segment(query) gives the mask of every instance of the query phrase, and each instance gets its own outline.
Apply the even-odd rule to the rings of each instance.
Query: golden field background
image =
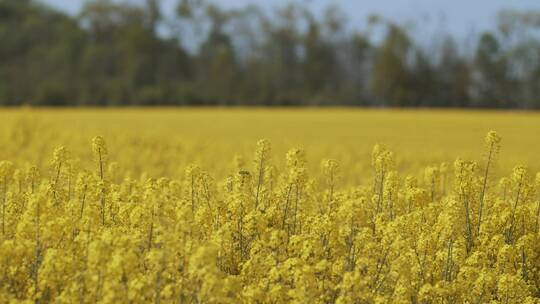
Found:
[[[145,109],[12,109],[0,111],[0,159],[8,159],[20,165],[27,163],[36,164],[42,169],[49,168],[49,161],[55,147],[63,145],[71,152],[71,157],[81,160],[81,165],[91,161],[90,139],[101,134],[108,142],[111,161],[118,162],[122,174],[128,171],[136,175],[145,172],[153,176],[181,177],[187,164],[197,163],[219,179],[232,171],[235,157],[240,156],[250,165],[257,140],[265,137],[271,141],[273,163],[279,166],[283,164],[286,151],[294,147],[304,148],[307,153],[308,167],[315,174],[320,168],[321,159],[335,158],[342,166],[343,183],[349,184],[362,183],[361,176],[371,172],[371,150],[376,143],[383,143],[395,152],[398,168],[409,174],[423,174],[424,166],[446,162],[452,163],[457,157],[482,161],[483,139],[488,130],[495,130],[504,138],[496,170],[497,174],[508,174],[516,164],[526,164],[533,173],[540,169],[537,159],[539,152],[540,114],[532,112],[419,110],[303,109],[209,109],[201,108],[171,109],[167,108]]]
[[[496,112],[316,109],[111,109],[105,110],[23,109],[0,111],[0,269],[8,270],[0,273],[0,303],[331,303],[342,304],[365,303],[491,303],[540,304],[540,176],[537,172],[539,117],[536,113]]]

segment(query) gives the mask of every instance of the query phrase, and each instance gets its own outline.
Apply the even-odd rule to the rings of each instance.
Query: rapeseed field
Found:
[[[11,109],[0,110],[0,303],[454,303],[539,303],[540,295],[540,156],[540,114],[509,112],[322,109],[158,109],[136,109]]]

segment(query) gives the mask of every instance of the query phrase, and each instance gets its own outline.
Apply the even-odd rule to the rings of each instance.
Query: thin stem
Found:
[[[286,202],[283,216],[282,225],[282,229],[284,229],[287,217],[288,210],[289,208],[290,196],[292,188],[292,184],[290,184],[288,188],[286,198]]]
[[[5,221],[6,205],[6,201],[7,183],[7,178],[8,177],[4,176],[3,187],[2,207],[2,234],[4,237],[5,233]]]
[[[100,178],[103,184],[102,186],[101,193],[101,210],[102,224],[104,227],[105,223],[105,217],[106,219],[105,213],[106,209],[105,192],[103,164],[102,158],[101,149],[98,149],[99,165],[99,170]]]
[[[80,219],[81,217],[82,219],[84,212],[85,203],[87,187],[89,186],[85,185],[84,188],[81,200]]]
[[[379,183],[379,194],[376,211],[378,211],[375,213],[379,213],[381,210],[381,206],[383,199],[384,184],[385,174],[385,170],[382,170]]]
[[[463,189],[462,190],[462,198],[464,203],[466,219],[467,243],[467,252],[469,252],[472,246],[472,226],[470,216],[470,205],[468,199],[467,199]]]
[[[508,234],[508,241],[511,243],[513,243],[513,233],[515,222],[515,214],[519,200],[522,188],[522,185],[523,179],[522,177],[519,183],[518,190],[518,191],[516,195],[516,199],[512,210],[511,225]]]
[[[150,250],[152,248],[153,240],[154,220],[154,211],[152,208],[150,223],[149,233],[148,240],[148,250]]]
[[[192,213],[194,213],[195,209],[195,178],[192,172],[191,177],[191,205]]]
[[[537,203],[536,219],[535,224],[535,233],[538,233],[539,227],[540,210],[540,198]]]
[[[263,168],[264,164],[264,155],[261,155],[261,159],[259,163],[259,170],[257,187],[256,191],[255,208],[257,208],[259,203],[259,196],[262,184],[264,180],[264,172]]]
[[[104,177],[103,168],[103,164],[101,152],[101,149],[98,149],[99,163],[100,177],[102,181]]]
[[[492,161],[492,157],[493,153],[494,143],[492,143],[489,150],[489,154],[484,174],[483,185],[480,197],[480,202],[478,220],[477,234],[481,233],[480,232],[481,225],[482,219],[482,215],[484,200],[487,184],[489,169]]]

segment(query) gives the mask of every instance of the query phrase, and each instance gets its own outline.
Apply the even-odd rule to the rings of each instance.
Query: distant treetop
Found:
[[[148,0],[142,4],[103,0],[88,1],[79,15],[73,17],[31,0],[0,0],[0,105],[72,106],[192,105],[287,106],[329,106],[336,105],[359,106],[540,108],[540,12],[503,11],[499,14],[497,28],[463,42],[443,32],[430,43],[417,43],[417,33],[397,23],[373,15],[366,29],[354,30],[346,26],[342,13],[335,7],[329,7],[321,17],[296,1],[269,12],[252,5],[237,9],[224,9],[202,0],[178,0],[175,12],[162,12],[158,0]]]

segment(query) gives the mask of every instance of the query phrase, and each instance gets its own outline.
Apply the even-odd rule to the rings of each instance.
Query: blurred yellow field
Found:
[[[425,166],[445,162],[452,162],[458,157],[474,160],[482,159],[482,139],[489,130],[496,130],[503,138],[503,147],[498,164],[502,173],[507,173],[516,164],[526,164],[533,170],[540,169],[537,159],[540,152],[538,137],[540,130],[540,113],[492,111],[435,111],[328,109],[178,109],[145,109],[21,110],[0,110],[0,124],[3,147],[0,151],[0,159],[9,159],[18,163],[28,162],[46,166],[55,146],[64,145],[72,152],[72,157],[89,160],[89,140],[96,135],[104,135],[110,147],[111,160],[119,163],[123,169],[138,173],[147,172],[156,176],[179,176],[187,164],[197,163],[220,177],[230,172],[235,155],[251,158],[257,139],[266,138],[272,143],[273,157],[277,164],[283,163],[285,153],[289,148],[300,147],[307,151],[308,164],[314,170],[318,170],[321,159],[330,158],[338,160],[345,169],[346,181],[358,182],[356,177],[370,170],[369,156],[375,143],[385,143],[396,155],[398,167],[412,174],[420,173]]]
[[[466,303],[540,303],[540,180],[538,154],[539,114],[514,112],[416,111],[321,109],[260,109],[38,110],[1,110],[0,115],[0,270],[0,303]]]

